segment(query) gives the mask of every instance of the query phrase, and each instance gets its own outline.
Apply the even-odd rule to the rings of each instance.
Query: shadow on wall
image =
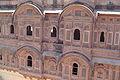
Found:
[[[0,80],[3,80],[2,76],[0,76]]]

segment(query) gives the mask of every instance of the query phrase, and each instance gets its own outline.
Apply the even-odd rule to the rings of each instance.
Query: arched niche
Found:
[[[19,67],[19,68],[29,70],[30,71],[35,70],[37,72],[41,73],[42,69],[42,56],[40,52],[35,48],[30,46],[24,46],[20,48],[14,53],[14,55],[16,58],[17,63],[20,63],[16,65],[20,66]],[[28,62],[28,57],[28,56],[32,57],[29,59],[33,60],[31,61],[29,60]],[[28,63],[29,62],[30,62],[29,66]],[[31,63],[32,62],[32,65]]]
[[[65,7],[62,12],[60,16],[60,20],[65,17],[70,16],[81,16],[84,17],[82,16],[90,17],[94,17],[95,16],[92,10],[88,7],[84,5],[78,4],[72,4],[70,5]],[[80,14],[79,15],[79,13],[80,13]]]
[[[42,10],[35,5],[33,4],[27,3],[23,3],[25,4],[21,4],[20,7],[19,5],[13,14],[13,17],[16,17],[18,15],[43,15],[42,12]]]
[[[43,21],[42,18],[43,16],[42,9],[35,5],[36,4],[29,3],[25,3],[20,5],[19,5],[13,14],[13,24],[14,24],[16,28],[16,33],[17,31],[16,35],[17,33],[22,40],[23,38],[27,40],[34,40],[32,39],[37,37],[36,36],[38,34],[36,33],[41,33],[41,31],[37,29],[40,29],[42,26]],[[34,34],[36,34],[36,35],[31,36],[31,32],[30,34],[30,36],[26,34],[26,27],[30,25],[31,26],[33,31],[32,32]],[[40,42],[41,40],[41,38],[38,38],[42,35],[37,36],[38,40],[39,39]]]
[[[32,24],[30,25],[36,24],[37,26],[39,22],[40,24],[39,25],[43,24],[42,23],[41,20],[43,15],[42,12],[42,10],[40,8],[33,4],[27,3],[23,3],[25,4],[22,4],[16,8],[15,12],[13,14],[13,23],[17,23],[16,22],[18,23],[14,25],[17,26],[23,26],[27,24]],[[39,27],[38,25],[37,27]]]
[[[24,46],[22,47],[21,47],[18,49],[17,50],[14,54],[16,57],[22,55],[24,56],[25,54],[29,55],[33,55],[31,56],[36,57],[36,59],[42,60],[42,56],[40,52],[35,48],[31,46]]]
[[[64,39],[64,44],[68,44],[68,42],[73,42],[69,44],[78,45],[80,45],[89,47],[89,45],[91,45],[89,42],[86,44],[83,43],[83,39],[81,37],[81,40],[79,35],[78,38],[79,39],[75,38],[74,39],[74,35],[75,35],[73,29],[77,27],[78,28],[81,30],[81,34],[80,35],[83,36],[83,30],[86,30],[90,32],[91,31],[93,26],[94,26],[94,21],[95,17],[94,13],[90,8],[83,4],[71,4],[65,7],[60,15],[59,20],[59,28],[60,26],[59,31],[60,29],[59,33],[61,39],[61,36],[65,36]],[[64,33],[64,35],[60,32],[63,28],[64,30],[65,35]],[[69,31],[72,30],[73,32],[71,32],[70,31],[70,35],[66,35],[68,34],[68,29]],[[70,36],[69,40],[68,41],[67,37]],[[86,25],[89,25],[87,28]],[[88,37],[86,38],[89,38],[89,34]],[[78,33],[80,33],[79,30]],[[91,40],[90,38],[89,40]],[[91,33],[90,34],[91,36]]]
[[[73,78],[78,80],[82,79],[89,80],[90,74],[92,73],[90,73],[92,69],[91,64],[90,66],[90,61],[85,57],[79,54],[73,53],[69,53],[65,55],[64,55],[60,58],[58,62],[58,66],[59,76],[61,76],[65,79],[69,79],[67,78],[73,79]],[[71,77],[68,77],[69,76]]]

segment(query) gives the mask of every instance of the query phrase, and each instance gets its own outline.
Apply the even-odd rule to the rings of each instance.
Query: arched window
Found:
[[[78,73],[78,64],[74,63],[73,66],[72,74],[75,75],[79,74]]]
[[[105,36],[104,32],[101,32],[100,37],[100,42],[104,42],[105,40]]]
[[[28,36],[32,36],[32,34],[33,28],[31,26],[27,26],[27,34]]]
[[[14,34],[14,26],[12,24],[10,27],[10,33],[13,34]]]
[[[33,57],[29,56],[27,58],[27,66],[32,67],[32,58]]]
[[[51,30],[51,37],[56,37],[56,35],[57,31],[55,27],[54,26]]]
[[[80,40],[80,30],[79,29],[75,29],[74,32],[74,40]]]

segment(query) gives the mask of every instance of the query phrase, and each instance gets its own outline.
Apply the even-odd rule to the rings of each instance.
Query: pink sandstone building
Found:
[[[120,0],[0,0],[0,80],[120,80]]]

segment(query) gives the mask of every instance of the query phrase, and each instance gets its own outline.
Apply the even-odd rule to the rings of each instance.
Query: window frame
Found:
[[[71,35],[71,29],[65,29],[65,41],[71,41],[71,36],[70,36],[70,40],[67,40],[67,37],[66,39],[67,35],[67,31],[70,31],[70,35]]]
[[[89,43],[90,41],[90,31],[86,30],[84,31],[83,32],[83,43]],[[88,32],[88,42],[85,42],[84,37],[84,33],[87,32]]]
[[[59,39],[64,40],[65,31],[64,28],[60,28],[59,31]],[[63,31],[63,36],[62,34],[63,38],[61,38],[60,34],[61,36],[61,31]]]
[[[108,32],[107,35],[107,44],[108,44],[112,45],[113,41],[113,32]],[[112,33],[111,42],[111,43],[108,42],[109,38],[108,40],[109,36],[109,33]]]

